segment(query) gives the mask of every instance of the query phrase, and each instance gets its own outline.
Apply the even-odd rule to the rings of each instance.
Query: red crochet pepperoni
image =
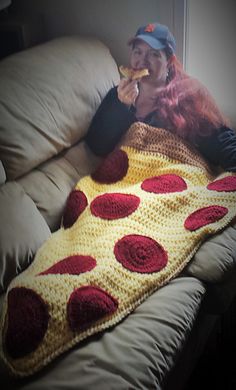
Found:
[[[67,306],[67,317],[69,324],[70,328],[74,331],[82,330],[88,327],[95,322],[102,318],[112,314],[117,310],[118,305],[118,301],[105,291],[98,287],[90,286],[83,286],[73,291],[69,299]]]
[[[158,242],[151,238],[146,236],[138,235],[126,235],[115,244],[114,251],[115,256],[118,261],[126,268],[131,271],[142,273],[147,273],[158,272],[166,266],[168,259],[167,253],[164,249]]]
[[[157,176],[144,180],[142,184],[141,183],[141,187],[144,191],[151,192],[159,194],[166,193],[180,192],[186,190],[187,188],[186,182],[180,176],[173,174],[166,174],[158,176]]]
[[[78,255],[74,255],[63,259],[52,266],[46,270],[40,273],[39,275],[54,274],[66,274],[77,275],[85,272],[90,271],[96,266],[96,261],[93,257],[89,256]]]
[[[116,150],[109,154],[107,158],[105,158],[101,164],[95,172],[91,175],[93,179],[97,182],[104,184],[109,184],[114,183],[123,179],[127,172],[129,163],[128,162],[128,157],[126,152],[120,149]]]
[[[16,287],[9,291],[8,298],[8,309],[7,316],[8,316],[5,340],[6,352],[14,359],[21,358],[37,349],[43,338],[47,330],[49,318],[48,307],[41,297],[33,290],[23,287]]]
[[[140,198],[134,195],[123,194],[119,193],[109,193],[96,197],[92,202],[90,206],[92,214],[98,217],[105,219],[111,220],[126,217],[135,211],[138,207],[140,203]]]
[[[227,177],[217,180],[209,184],[208,183],[207,189],[216,191],[221,192],[225,192],[236,191],[236,176],[227,176]]]
[[[212,206],[210,206],[199,209],[194,212],[187,217],[184,224],[184,227],[189,230],[192,231],[196,230],[204,226],[215,222],[221,219],[228,213],[228,209],[224,207],[216,205]]]
[[[85,194],[81,191],[77,190],[73,190],[70,194],[67,200],[65,209],[63,217],[63,225],[65,229],[71,227],[76,221],[81,214],[85,209],[86,208],[88,203]]]

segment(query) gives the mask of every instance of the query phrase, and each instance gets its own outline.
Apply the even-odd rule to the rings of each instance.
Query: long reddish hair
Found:
[[[157,99],[156,112],[157,110],[157,119],[160,125],[186,139],[190,141],[194,141],[198,135],[203,136],[209,135],[215,130],[222,126],[229,126],[229,121],[221,112],[213,98],[205,87],[197,80],[187,75],[178,59],[175,55],[169,56],[166,52],[169,63],[169,71],[167,79],[167,84],[160,93]]]

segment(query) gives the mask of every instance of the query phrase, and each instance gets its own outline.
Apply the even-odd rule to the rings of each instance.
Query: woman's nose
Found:
[[[141,59],[141,62],[143,66],[147,66],[149,63],[149,55],[150,54],[147,53],[143,54],[143,55]]]

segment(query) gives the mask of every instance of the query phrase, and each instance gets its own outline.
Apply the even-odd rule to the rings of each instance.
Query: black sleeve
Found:
[[[102,102],[94,116],[85,139],[86,142],[92,151],[97,155],[104,156],[111,152],[119,141],[125,132],[135,120],[135,116],[129,109],[126,105],[120,102],[117,95],[117,88],[113,87],[108,93]]]
[[[201,137],[198,141],[198,146],[199,150],[209,161],[215,165],[221,166],[225,170],[229,171],[236,172],[236,133],[233,129],[226,127],[222,127],[214,133],[209,137]]]

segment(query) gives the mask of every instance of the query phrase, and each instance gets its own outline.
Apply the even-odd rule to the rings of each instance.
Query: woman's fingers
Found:
[[[134,104],[139,92],[138,89],[137,84],[135,87],[128,91],[127,91],[126,95],[126,99],[127,103],[125,104],[130,104],[128,105]]]
[[[125,78],[120,81],[120,82],[117,89],[118,95],[119,100],[123,103],[127,105],[135,104],[134,103],[139,93],[137,81],[135,80],[130,80]]]

